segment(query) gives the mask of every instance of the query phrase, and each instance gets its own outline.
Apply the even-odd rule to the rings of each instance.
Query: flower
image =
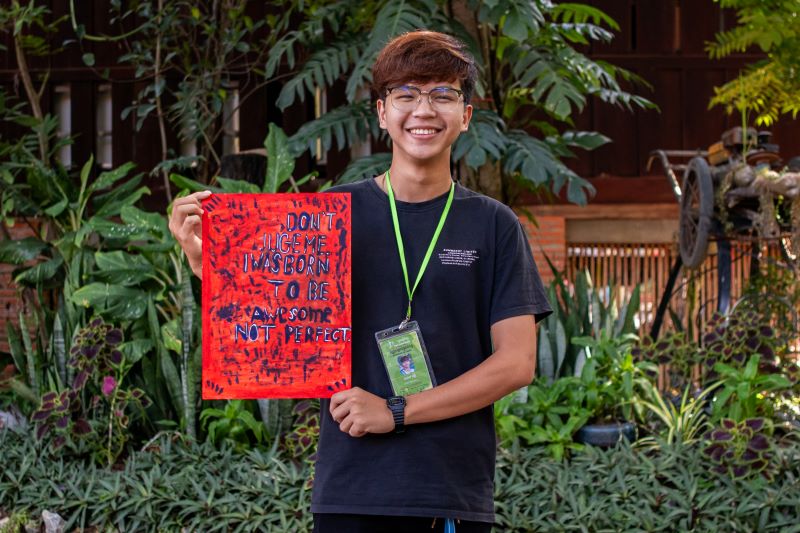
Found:
[[[116,380],[111,376],[107,376],[103,378],[102,390],[103,394],[108,397],[113,393],[116,388],[117,384]]]

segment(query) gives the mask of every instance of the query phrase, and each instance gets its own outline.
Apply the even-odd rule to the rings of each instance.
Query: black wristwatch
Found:
[[[404,421],[404,412],[406,404],[406,399],[402,396],[393,396],[386,399],[387,407],[391,410],[395,425],[395,433],[403,433],[405,428]]]

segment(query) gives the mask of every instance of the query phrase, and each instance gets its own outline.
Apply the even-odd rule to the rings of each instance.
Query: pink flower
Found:
[[[106,397],[110,396],[116,388],[117,384],[115,379],[111,376],[106,376],[103,381],[102,388],[101,387],[103,393]]]

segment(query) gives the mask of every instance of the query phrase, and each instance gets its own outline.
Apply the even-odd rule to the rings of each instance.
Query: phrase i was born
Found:
[[[269,341],[271,330],[279,323],[285,323],[283,334],[286,342],[348,342],[350,328],[313,327],[293,325],[298,322],[328,323],[332,308],[325,306],[298,305],[304,300],[308,302],[327,302],[329,298],[329,283],[313,279],[330,273],[330,253],[328,249],[327,234],[318,232],[332,230],[337,212],[325,212],[311,213],[287,213],[284,229],[263,234],[260,249],[242,254],[241,270],[245,273],[257,272],[293,278],[288,280],[280,277],[265,279],[273,286],[275,299],[285,299],[288,305],[277,305],[273,310],[255,305],[248,324],[235,324],[234,335],[237,341]]]

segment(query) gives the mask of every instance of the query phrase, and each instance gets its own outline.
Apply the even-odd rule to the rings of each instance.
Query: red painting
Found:
[[[323,398],[350,387],[351,363],[351,261],[350,246],[351,226],[350,195],[346,193],[319,194],[215,194],[203,202],[202,327],[202,397],[208,399]]]

